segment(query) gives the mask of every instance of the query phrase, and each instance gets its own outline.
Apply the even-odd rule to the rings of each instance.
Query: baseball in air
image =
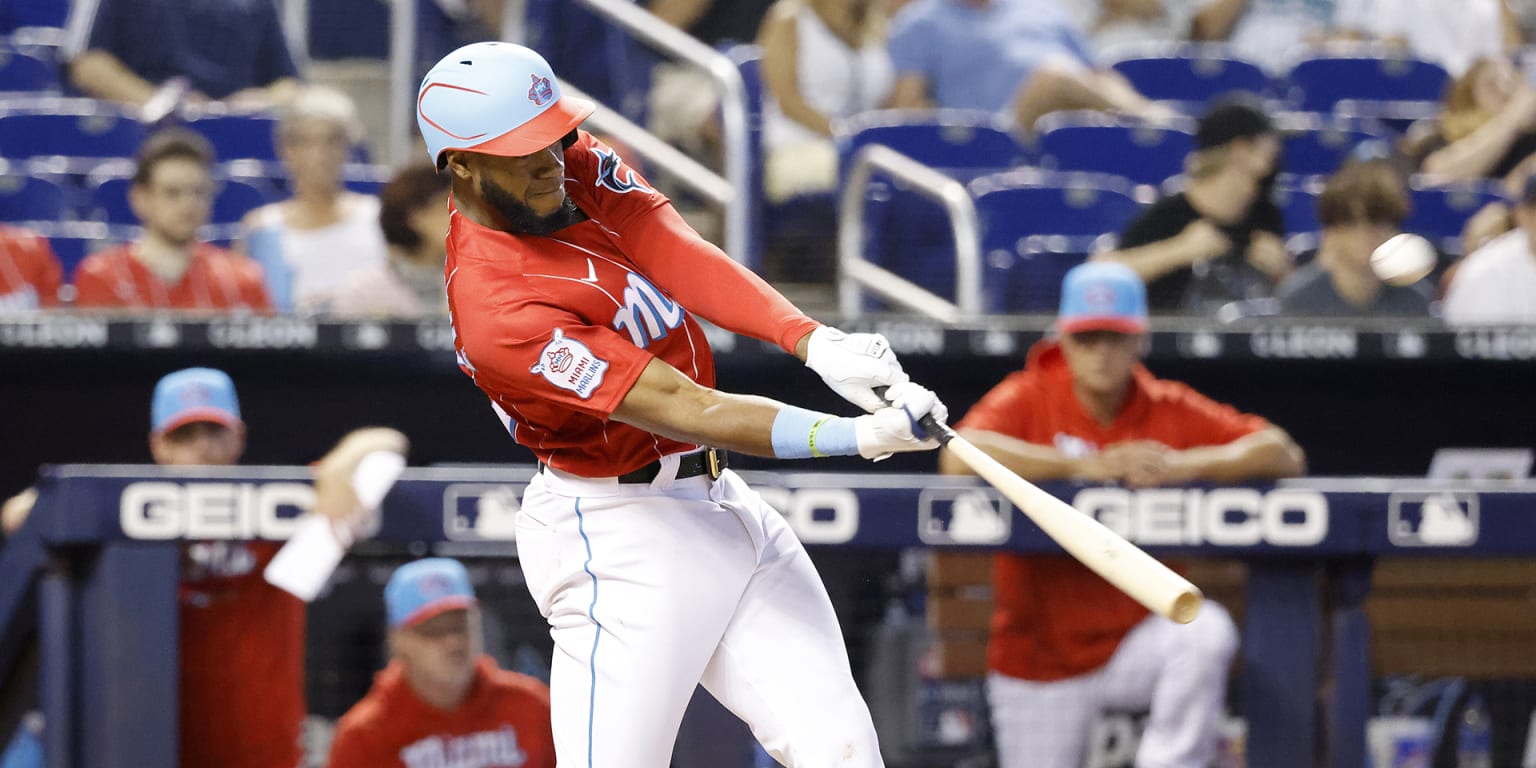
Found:
[[[1435,265],[1437,256],[1435,249],[1424,237],[1410,233],[1401,233],[1390,238],[1375,249],[1370,258],[1370,265],[1377,276],[1386,283],[1397,286],[1411,285],[1428,275]]]

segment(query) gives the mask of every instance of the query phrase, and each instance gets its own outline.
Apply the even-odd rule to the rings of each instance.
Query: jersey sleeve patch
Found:
[[[597,357],[587,345],[576,339],[567,337],[557,327],[551,340],[542,348],[537,362],[529,369],[531,373],[540,374],[554,386],[571,391],[583,399],[589,399],[601,383],[610,363]]]

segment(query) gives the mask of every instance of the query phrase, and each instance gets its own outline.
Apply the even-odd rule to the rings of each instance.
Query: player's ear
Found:
[[[473,171],[471,167],[473,153],[452,150],[448,150],[445,154],[446,169],[456,178],[468,180],[473,178]]]

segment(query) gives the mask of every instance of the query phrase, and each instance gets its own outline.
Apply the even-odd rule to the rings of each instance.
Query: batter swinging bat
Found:
[[[1196,586],[1100,523],[1020,477],[945,425],[937,423],[930,414],[921,420],[921,425],[945,447],[1006,497],[1072,556],[1148,609],[1181,624],[1187,624],[1195,618],[1203,599],[1202,592]]]

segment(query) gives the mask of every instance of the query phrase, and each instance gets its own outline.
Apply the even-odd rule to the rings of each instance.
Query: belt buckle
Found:
[[[713,448],[708,448],[705,452],[705,457],[707,464],[709,475],[713,481],[719,478],[722,471],[717,450]]]

